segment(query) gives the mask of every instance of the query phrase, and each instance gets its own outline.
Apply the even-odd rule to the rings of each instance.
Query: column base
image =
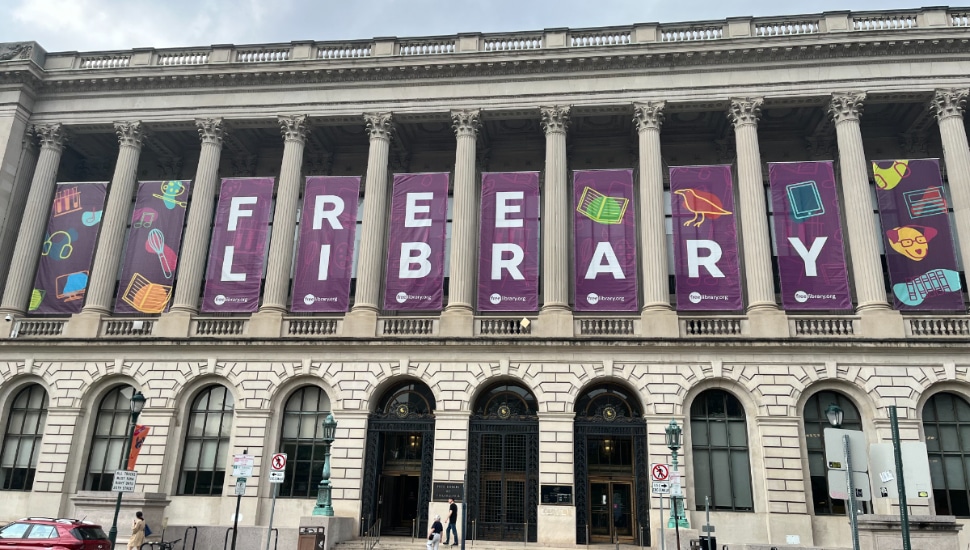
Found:
[[[445,337],[467,337],[469,338],[474,336],[474,324],[475,318],[473,312],[468,309],[453,308],[455,309],[447,309],[440,315],[439,330],[439,335]]]
[[[276,310],[261,310],[251,316],[247,332],[247,336],[259,338],[277,338],[281,337],[283,321],[283,313]]]
[[[70,319],[66,324],[64,328],[63,336],[69,338],[95,338],[98,336],[102,314],[94,312],[83,312],[72,315]]]
[[[356,309],[348,313],[345,317],[343,324],[341,336],[346,336],[362,338],[372,338],[376,337],[378,315],[376,310]]]
[[[700,535],[700,530],[681,527],[679,530],[680,545],[679,550],[689,550],[691,540],[698,539]],[[657,538],[655,540],[659,541],[660,537],[664,537],[666,549],[671,550],[677,548],[677,530],[670,527],[666,527],[661,535],[661,528],[656,529]],[[657,549],[660,543],[658,542],[652,546]],[[666,522],[663,524],[666,526]]]
[[[904,320],[900,312],[892,309],[885,308],[864,309],[858,312],[860,316],[861,336],[865,338],[878,338],[882,339],[889,338],[905,338],[905,329]]]
[[[552,338],[570,338],[574,336],[574,330],[573,315],[570,310],[560,309],[549,309],[540,311],[538,318],[537,334],[539,337]]]
[[[645,310],[641,312],[641,336],[649,338],[678,338],[680,335],[678,314],[674,311],[670,309],[659,309],[655,310]]]
[[[576,536],[576,506],[548,505],[539,504],[538,508],[537,529],[537,543],[541,545],[557,545],[570,546],[575,544]]]
[[[193,314],[186,311],[171,311],[161,315],[154,325],[153,336],[168,338],[187,338],[190,332],[191,322]]]
[[[749,329],[749,336],[757,338],[788,338],[791,336],[787,316],[785,312],[778,309],[764,308],[762,309],[752,310],[747,313]]]

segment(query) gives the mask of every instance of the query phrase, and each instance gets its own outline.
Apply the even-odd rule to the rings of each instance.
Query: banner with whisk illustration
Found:
[[[124,314],[158,314],[167,310],[173,291],[186,211],[191,184],[189,180],[140,182],[129,230],[114,312]]]

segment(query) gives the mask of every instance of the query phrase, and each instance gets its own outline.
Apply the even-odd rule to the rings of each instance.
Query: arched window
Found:
[[[86,490],[103,491],[111,491],[114,472],[122,467],[122,454],[130,429],[130,421],[131,415],[130,400],[134,390],[130,385],[120,385],[110,390],[102,399],[97,411],[94,436],[93,436],[84,486]]]
[[[402,418],[415,414],[420,415],[429,415],[435,410],[435,401],[432,391],[423,383],[405,383],[388,392],[379,403],[379,410],[384,413]]]
[[[315,386],[306,386],[295,391],[287,400],[284,409],[280,449],[287,454],[286,476],[279,493],[279,497],[306,498],[316,498],[325,458],[325,447],[322,442],[322,425],[330,409],[330,402],[323,390]]]
[[[578,399],[576,406],[576,413],[578,417],[602,417],[609,421],[619,418],[642,418],[640,407],[636,399],[622,388],[612,384],[606,384],[591,388]]]
[[[0,490],[31,491],[47,413],[48,398],[45,389],[38,384],[30,384],[19,391],[12,401],[0,456]]]
[[[711,508],[718,510],[753,511],[753,505],[746,421],[743,406],[735,396],[723,390],[706,390],[692,402],[690,413],[690,431],[695,483],[695,502],[699,510],[705,502],[705,497],[710,497]]]
[[[496,418],[504,420],[514,417],[535,417],[537,413],[537,405],[535,397],[529,390],[519,385],[500,383],[489,388],[480,395],[476,401],[475,414],[485,418]]]
[[[223,385],[213,385],[205,388],[194,399],[189,414],[178,491],[179,495],[220,495],[225,479],[225,472],[232,424],[234,403],[232,395]]]
[[[825,458],[824,430],[831,426],[824,412],[832,403],[843,410],[844,416],[841,429],[862,431],[862,422],[858,409],[850,399],[841,393],[830,391],[820,391],[810,397],[806,403],[803,416],[804,420],[809,469],[812,491],[814,511],[815,515],[846,515],[845,500],[830,499]]]
[[[970,457],[970,404],[963,398],[953,393],[938,393],[929,399],[923,409],[923,424],[928,452],[936,512],[940,515],[952,515],[960,517],[970,516]]]

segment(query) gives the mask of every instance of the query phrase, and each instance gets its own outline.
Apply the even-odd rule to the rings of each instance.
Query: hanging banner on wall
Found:
[[[79,314],[83,304],[100,229],[106,193],[107,182],[91,183],[58,183],[56,189],[28,308],[29,312],[35,314]]]
[[[539,248],[539,172],[514,172],[510,173],[486,173],[482,175],[480,252],[479,256],[478,311],[502,311],[533,312],[538,310]]]
[[[222,181],[209,252],[202,311],[208,313],[253,312],[257,311],[267,243],[267,237],[274,184],[274,178],[224,178]]]
[[[885,160],[872,162],[884,243],[895,308],[900,310],[923,311],[956,311],[964,309],[964,299],[954,249],[954,243],[950,227],[948,198],[942,181],[938,159],[919,159],[915,160]]]
[[[852,310],[852,304],[844,248],[839,204],[832,161],[769,163],[769,176],[774,215],[775,243],[777,251],[783,308],[787,310]]]
[[[150,426],[136,425],[133,434],[127,464],[127,470],[134,470],[141,449],[151,430]]]
[[[442,309],[443,289],[443,276],[447,218],[447,198],[450,174],[444,173],[394,174],[389,233],[389,240],[384,303],[384,308],[388,310],[438,310]]]
[[[291,312],[347,312],[349,305],[349,295],[351,282],[360,184],[360,177],[314,176],[307,177],[300,226],[300,237],[294,273]]]
[[[574,172],[574,215],[575,311],[638,311],[637,288],[636,237],[632,170],[592,170]]]
[[[730,165],[705,166],[675,167],[670,168],[670,180],[677,300],[677,309],[681,311],[743,311],[733,189]]]
[[[140,182],[138,189],[126,246],[118,290],[115,303],[115,312],[125,314],[158,314],[167,310],[173,290],[187,204],[190,193],[191,180]]]

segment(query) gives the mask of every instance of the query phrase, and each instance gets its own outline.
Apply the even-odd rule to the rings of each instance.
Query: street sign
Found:
[[[137,478],[137,472],[128,470],[116,470],[114,474],[112,488],[112,492],[134,492]]]
[[[659,481],[668,481],[670,476],[670,467],[665,464],[655,463],[651,465],[651,480],[656,482]]]
[[[281,471],[270,471],[268,479],[270,483],[283,483],[285,480],[285,472]]]
[[[237,479],[234,492],[235,496],[244,496],[246,489],[246,477],[241,477]]]
[[[666,481],[652,481],[652,494],[666,495],[670,494],[671,483]]]
[[[233,477],[240,478],[247,478],[252,476],[255,458],[253,455],[245,454],[238,454],[233,456]]]
[[[701,531],[707,533],[714,533],[715,531],[715,526],[711,525],[703,525]]]
[[[932,490],[932,484],[926,444],[921,442],[904,442],[899,445],[903,466],[903,478],[908,498],[928,498]],[[873,474],[874,492],[875,497],[898,499],[894,450],[891,443],[872,444],[870,448],[870,463]]]
[[[287,454],[283,453],[277,453],[272,456],[270,466],[271,464],[271,472],[275,472],[284,471],[286,466],[287,460]]]
[[[825,428],[823,432],[825,449],[825,458],[828,469],[835,470],[845,470],[846,466],[843,448],[843,436],[847,435],[849,439],[849,447],[852,457],[853,470],[857,472],[868,472],[868,459],[867,461],[868,444],[864,433],[860,431],[831,428]]]
[[[827,472],[827,476],[829,489],[829,496],[834,499],[848,500],[847,485],[847,472],[844,470],[836,470],[832,469]],[[853,472],[853,478],[856,494],[856,500],[863,501],[872,501],[872,496],[868,474],[861,472]]]
[[[670,495],[676,497],[682,497],[683,495],[681,483],[677,482],[670,485]]]

